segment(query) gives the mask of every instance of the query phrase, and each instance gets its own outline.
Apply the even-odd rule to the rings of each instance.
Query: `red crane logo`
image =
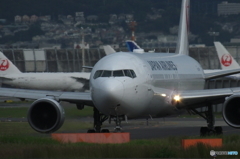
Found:
[[[2,60],[1,58],[0,60],[1,62],[0,67],[0,71],[4,71],[8,69],[9,67],[9,61],[6,59]]]
[[[232,63],[232,59],[231,55],[227,54],[224,54],[221,59],[221,63],[225,66],[227,67],[231,65]]]

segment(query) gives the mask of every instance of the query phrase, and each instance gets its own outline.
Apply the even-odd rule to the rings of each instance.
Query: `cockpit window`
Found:
[[[101,75],[103,71],[104,70],[99,70],[97,71],[96,71],[93,78],[95,79],[99,77],[101,77]]]
[[[95,79],[99,77],[122,77],[126,76],[131,78],[135,78],[136,76],[135,72],[132,70],[116,70],[112,71],[106,70],[99,70],[97,71],[96,71],[93,77]]]
[[[131,73],[130,70],[124,70],[125,77],[126,76],[127,76],[131,78],[133,78]]]
[[[113,77],[119,77],[124,76],[123,71],[121,70],[116,70],[118,71],[113,71]]]
[[[132,70],[130,70],[131,74],[132,74],[132,78],[135,78],[136,76],[135,72]]]
[[[108,71],[104,70],[101,77],[111,77],[112,75],[112,71]]]

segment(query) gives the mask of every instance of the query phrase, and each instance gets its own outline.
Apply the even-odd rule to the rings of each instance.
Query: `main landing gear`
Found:
[[[94,129],[90,129],[89,128],[88,133],[96,133],[94,132],[99,133],[103,132],[101,133],[107,133],[110,131],[107,129],[102,129],[101,127],[103,122],[107,120],[109,117],[105,115],[100,113],[99,110],[98,111],[95,107],[93,108],[94,114],[93,112],[94,123],[93,125]]]
[[[199,111],[195,109],[191,109],[192,113],[193,111],[194,113],[199,115],[204,118],[207,122],[207,127],[201,127],[200,130],[200,134],[201,136],[212,135],[218,135],[222,134],[222,128],[223,127],[219,126],[214,127],[215,123],[215,118],[213,112],[212,105],[208,105],[206,111],[200,112]]]

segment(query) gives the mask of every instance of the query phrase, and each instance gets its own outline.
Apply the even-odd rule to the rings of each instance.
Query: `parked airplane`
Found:
[[[127,40],[126,43],[126,45],[129,51],[131,52],[140,53],[144,53],[144,49],[143,49],[135,42],[131,40]]]
[[[227,50],[220,42],[214,42],[214,43],[217,53],[219,59],[220,65],[223,71],[224,70],[235,69],[240,68],[239,64],[236,61]],[[220,71],[220,69],[214,69],[210,70],[204,70],[205,73],[210,73]],[[238,74],[236,75],[232,75],[229,77],[235,77],[239,76]]]
[[[110,45],[104,45],[103,48],[106,55],[109,55],[116,52]]]
[[[0,53],[0,80],[2,84],[6,84],[14,87],[21,88],[30,89],[51,90],[75,91],[82,91],[89,90],[89,83],[90,73],[80,72],[82,73],[23,73],[4,55],[1,51]]]
[[[215,47],[217,51],[218,56],[221,66],[222,69],[231,69],[240,68],[239,64],[235,61],[235,60],[227,50],[220,42],[214,42]]]
[[[240,68],[239,64],[238,64],[228,51],[226,49],[220,42],[214,42],[214,43],[217,53],[222,70],[218,69],[214,69],[204,70],[204,73],[211,73],[224,70],[232,69],[236,69]],[[138,50],[143,50],[137,43],[131,40],[127,40],[126,43],[127,47],[130,52],[138,52]],[[237,75],[230,75],[234,77]]]
[[[141,48],[136,42],[131,40],[127,40],[126,43],[126,45],[129,51],[131,52],[140,53],[144,53],[144,49]],[[155,52],[155,50],[151,50],[147,52],[153,52],[151,53]]]
[[[0,96],[16,97],[37,99],[31,106],[28,112],[28,121],[31,127],[35,130],[42,133],[50,133],[59,129],[64,121],[64,111],[59,102],[64,101],[76,103],[78,109],[83,109],[85,105],[94,107],[94,128],[91,132],[104,132],[108,131],[100,128],[104,121],[113,119],[116,124],[116,130],[121,130],[121,121],[130,118],[145,118],[162,117],[179,114],[187,110],[195,113],[207,120],[207,127],[201,127],[201,134],[204,135],[213,132],[218,134],[222,133],[222,128],[214,126],[214,115],[212,109],[212,104],[224,103],[223,108],[223,117],[227,124],[236,128],[240,128],[240,112],[237,104],[240,100],[239,88],[209,89],[204,90],[204,85],[206,80],[240,72],[240,69],[221,71],[209,74],[205,74],[202,68],[198,62],[185,54],[188,54],[187,23],[189,4],[189,0],[183,0],[181,14],[177,49],[175,54],[157,53],[142,53],[144,54],[124,52],[110,54],[99,60],[92,70],[90,78],[90,92],[69,92],[43,91],[0,88]],[[206,107],[206,111],[200,112],[195,108]]]

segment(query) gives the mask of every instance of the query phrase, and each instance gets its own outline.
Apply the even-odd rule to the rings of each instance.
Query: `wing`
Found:
[[[203,107],[208,105],[209,104],[217,104],[224,103],[227,97],[231,96],[232,95],[240,94],[240,87],[235,87],[237,88],[230,88],[216,89],[196,90],[187,90],[179,92],[173,92],[175,91],[168,93],[171,95],[167,96],[166,96],[168,103],[170,103],[178,108],[188,109],[195,108]],[[165,94],[163,90],[156,89],[152,90],[154,91],[155,97],[160,99],[163,94]],[[178,96],[178,98],[176,101],[175,97]]]
[[[240,73],[240,69],[233,69],[229,70],[219,71],[212,73],[205,73],[205,79],[207,80],[217,78],[226,76],[231,75],[238,73]]]
[[[179,92],[180,102],[179,100],[178,107],[187,108],[194,108],[206,106],[208,104],[218,104],[223,103],[226,99],[228,97],[232,95],[235,95],[240,93],[240,87],[236,87],[234,88],[230,88],[216,89],[198,90],[185,91]]]
[[[20,89],[2,88],[0,88],[0,96],[11,97],[21,98],[28,99],[34,99],[47,98],[45,97],[54,99],[58,101],[66,101],[71,103],[88,105],[89,106],[94,106],[94,105],[91,98],[91,94],[88,92],[69,92],[51,91],[44,91],[36,90]]]
[[[240,88],[235,88],[237,89],[231,88],[225,88],[223,89],[215,89],[197,90],[183,91],[178,94],[180,98],[178,105],[178,107],[183,108],[195,108],[205,106],[208,104],[219,104],[224,102],[226,97],[230,96],[237,92],[237,90],[240,91]]]

